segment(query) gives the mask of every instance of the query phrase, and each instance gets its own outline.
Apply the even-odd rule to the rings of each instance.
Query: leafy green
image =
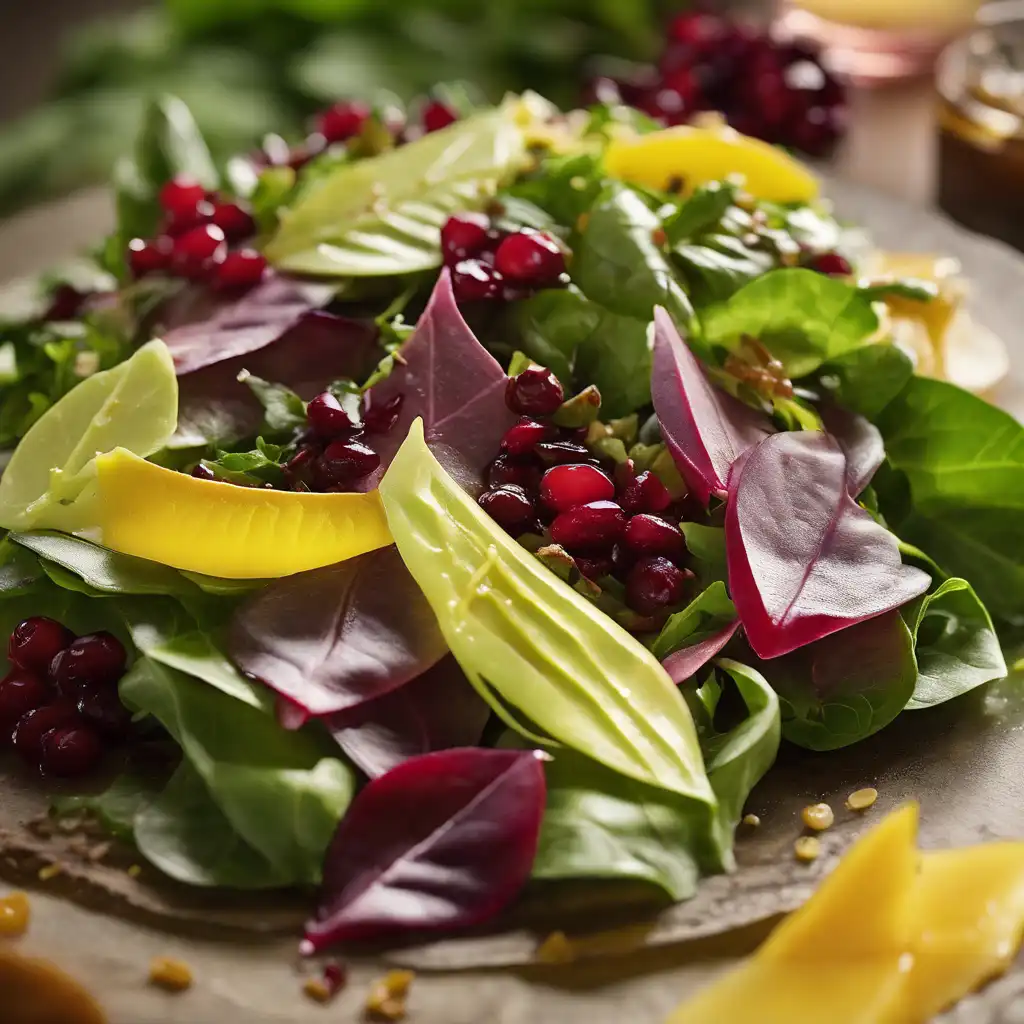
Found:
[[[304,429],[307,425],[304,401],[291,389],[283,385],[269,382],[244,370],[240,377],[241,381],[247,385],[264,409],[264,417],[263,432],[271,436],[289,433],[297,429]]]
[[[875,420],[904,387],[913,375],[913,364],[909,356],[897,346],[887,341],[882,341],[846,353],[825,363],[820,370],[820,380],[838,404],[871,420]]]
[[[693,193],[664,223],[664,228],[669,245],[675,246],[682,242],[692,239],[717,225],[733,203],[739,190],[734,183],[727,181],[716,181],[699,186]]]
[[[727,593],[725,583],[719,580],[711,584],[689,603],[685,609],[670,616],[650,646],[652,653],[661,661],[676,650],[693,645],[717,632],[736,618],[736,609]]]
[[[11,537],[5,537],[0,543],[0,600],[30,593],[34,585],[42,579],[44,574],[37,558],[24,548],[12,542]]]
[[[688,522],[680,523],[688,551],[697,562],[696,570],[702,584],[707,588],[715,581],[727,581],[726,545],[724,528]]]
[[[51,805],[58,816],[68,816],[86,811],[95,815],[111,835],[124,840],[132,840],[136,815],[149,804],[159,791],[159,785],[156,780],[131,772],[126,772],[116,778],[106,790],[96,795],[74,795],[57,797]]]
[[[688,285],[688,293],[698,308],[726,300],[747,284],[772,270],[775,265],[775,258],[769,251],[753,248],[740,239],[726,234],[713,234],[702,237],[699,243],[689,243],[676,246],[673,250],[675,261],[682,269]]]

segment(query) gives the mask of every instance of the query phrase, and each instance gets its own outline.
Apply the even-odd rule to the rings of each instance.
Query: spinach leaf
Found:
[[[680,526],[685,538],[687,549],[696,561],[697,576],[706,588],[716,580],[725,581],[728,577],[726,557],[726,545],[724,527],[710,526],[684,521]]]
[[[240,375],[241,381],[247,385],[264,409],[263,431],[272,436],[289,433],[306,427],[306,403],[291,389],[283,385],[267,381],[246,371]]]
[[[589,153],[551,156],[542,161],[536,170],[525,175],[506,190],[510,196],[524,199],[542,209],[559,224],[574,226],[582,215],[590,211],[602,190],[607,184],[599,156]]]
[[[8,536],[0,542],[0,600],[30,593],[34,585],[44,578],[44,573],[39,561],[32,553],[12,541]]]
[[[663,224],[668,242],[673,247],[682,242],[692,239],[718,224],[734,201],[739,190],[734,183],[727,181],[714,181],[697,187],[693,193]]]
[[[935,590],[902,609],[902,613],[914,639],[918,666],[918,679],[908,709],[933,706],[1007,674],[1006,663],[989,614],[971,587],[964,579],[952,578],[946,580]]]
[[[739,238],[724,234],[711,234],[701,238],[699,242],[678,245],[672,250],[675,261],[681,267],[688,285],[688,293],[698,308],[726,300],[747,284],[772,270],[776,262],[774,256],[768,251],[752,248]]]
[[[110,834],[120,839],[130,841],[133,837],[133,825],[137,814],[152,801],[159,791],[159,785],[154,779],[130,772],[126,772],[116,778],[106,790],[98,794],[61,796],[54,799],[52,809],[59,816],[67,816],[85,811],[95,815]]]
[[[841,356],[827,361],[820,369],[820,382],[830,392],[838,404],[874,421],[902,390],[913,375],[913,363],[907,354],[896,345],[886,340],[847,352]]]
[[[685,609],[670,616],[659,633],[649,646],[653,654],[661,661],[677,650],[687,647],[706,639],[736,618],[736,608],[728,596],[724,582],[717,580],[695,597]]]
[[[510,304],[507,330],[515,339],[515,346],[537,363],[553,371],[567,389],[573,387],[573,367],[581,336],[591,333],[599,315],[598,308],[587,300],[579,291],[570,286],[566,289],[553,289],[543,290],[525,300]]]

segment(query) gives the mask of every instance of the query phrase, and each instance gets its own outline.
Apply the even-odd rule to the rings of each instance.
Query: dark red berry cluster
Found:
[[[737,131],[816,156],[827,156],[843,132],[846,96],[842,85],[824,69],[817,49],[801,42],[780,42],[746,24],[709,11],[697,10],[678,15],[670,24],[664,51],[657,66],[646,66],[626,78],[599,77],[590,82],[585,99],[589,102],[627,103],[666,125],[687,124],[697,113],[719,110]]]
[[[105,631],[78,637],[60,623],[48,617],[32,617],[21,622],[10,636],[7,655],[13,668],[0,682],[0,734],[10,738],[17,753],[47,776],[75,778],[87,775],[98,765],[106,745],[125,739],[132,719],[118,697],[117,684],[126,668],[126,653],[120,641]]]
[[[239,245],[255,235],[256,225],[249,209],[240,201],[222,198],[189,177],[179,176],[166,183],[160,191],[159,200],[164,215],[159,236],[151,239],[134,238],[129,242],[127,257],[129,269],[135,278],[161,273],[207,283],[216,288],[229,291],[243,291],[259,283],[267,272],[266,258],[255,249]]]
[[[497,229],[485,213],[466,212],[450,217],[441,230],[441,244],[444,264],[452,269],[452,285],[458,301],[495,300],[509,301],[525,297],[535,290],[568,284],[565,253],[559,242],[546,233],[530,229],[509,232]]]
[[[571,554],[581,574],[594,581],[612,575],[625,584],[626,604],[641,616],[655,617],[681,602],[692,574],[681,565],[686,555],[684,537],[668,516],[672,502],[670,492],[652,472],[634,473],[631,462],[610,470],[583,445],[580,430],[555,427],[549,420],[564,402],[563,390],[555,375],[543,368],[531,367],[509,380],[505,398],[510,409],[523,417],[503,436],[500,453],[488,469],[488,488],[478,499],[480,506],[501,526],[514,535],[540,531]]]

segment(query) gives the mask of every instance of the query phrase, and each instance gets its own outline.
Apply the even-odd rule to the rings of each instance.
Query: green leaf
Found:
[[[786,268],[769,272],[746,285],[725,302],[704,310],[701,319],[706,341],[730,349],[736,348],[745,336],[759,339],[784,366],[788,377],[797,378],[810,374],[823,364],[867,344],[879,327],[879,321],[869,302],[852,285],[813,271],[799,268]]]
[[[983,603],[998,618],[1014,619],[1024,615],[1024,546],[1021,542],[1021,524],[1024,519],[1024,427],[1007,413],[949,383],[915,376],[877,421],[884,438],[889,463],[897,472],[879,492],[880,507],[892,529],[907,541],[928,552],[945,571],[969,580]],[[900,474],[910,494],[901,495],[896,488]]]
[[[656,660],[640,644],[550,572],[495,524],[440,466],[425,444],[421,422],[417,420],[381,483],[380,492],[399,552],[436,613],[445,639],[469,679],[511,727],[528,732],[509,707],[550,736],[624,775],[701,801],[711,800],[691,717],[682,696]]]
[[[737,617],[736,608],[728,596],[724,582],[716,581],[694,598],[686,608],[671,615],[650,645],[651,651],[660,662],[674,652],[684,647],[690,647],[720,630]]]
[[[598,309],[576,290],[571,287],[567,289],[553,289],[543,290],[525,300],[510,304],[508,311],[510,322],[506,332],[515,339],[516,344],[529,358],[553,371],[566,388],[572,386],[576,350],[581,338],[592,330],[599,317]]]
[[[726,555],[725,530],[721,527],[715,527],[684,521],[680,526],[685,538],[687,548],[691,555],[697,562],[696,570],[699,578],[705,587],[710,586],[715,581],[726,581],[728,577]]]
[[[283,385],[269,382],[244,370],[239,379],[247,385],[264,408],[264,432],[273,435],[284,434],[306,426],[305,402],[291,389]]]
[[[293,208],[281,213],[281,226],[266,248],[267,257],[280,269],[301,273],[356,277],[404,274],[440,266],[440,229],[449,215],[456,210],[481,208],[505,181],[511,179],[527,158],[524,136],[515,119],[516,103],[475,115],[396,150],[338,168]]]
[[[53,811],[59,816],[68,816],[86,811],[95,815],[111,835],[124,840],[132,840],[136,815],[153,800],[159,791],[159,784],[152,779],[132,773],[125,773],[117,777],[105,791],[94,795],[77,795],[56,797],[52,804]]]
[[[747,284],[772,270],[775,265],[775,257],[769,252],[749,247],[740,239],[722,233],[703,237],[700,242],[680,245],[672,249],[675,259],[682,269],[688,284],[688,292],[697,306],[701,307],[726,300]]]
[[[24,548],[12,542],[8,536],[0,542],[0,600],[23,595],[30,592],[37,583],[43,578],[44,574],[37,558]]]
[[[678,209],[674,214],[665,220],[664,228],[670,246],[675,246],[682,242],[693,238],[718,224],[735,199],[739,188],[730,181],[714,181],[696,188],[693,193]]]
[[[952,578],[946,580],[935,590],[901,610],[914,639],[918,669],[918,680],[907,709],[927,707],[944,702],[983,684],[1005,676],[1008,670],[989,614],[969,584],[964,579]]]
[[[937,298],[939,294],[939,288],[934,282],[911,278],[890,281],[874,282],[858,286],[860,293],[870,301],[884,300],[891,297],[895,297],[923,303],[929,302]]]
[[[820,378],[837,403],[874,421],[902,390],[914,374],[913,364],[909,356],[893,343],[884,340],[877,343],[853,350],[840,357],[828,361],[821,367]]]

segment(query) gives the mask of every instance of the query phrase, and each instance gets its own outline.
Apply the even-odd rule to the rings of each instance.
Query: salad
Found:
[[[821,752],[846,746],[1007,674],[1002,644],[1024,620],[1024,426],[954,381],[949,352],[984,336],[964,318],[961,283],[932,264],[879,254],[833,217],[812,173],[781,151],[716,123],[663,129],[620,104],[563,113],[530,93],[395,137],[385,118],[351,103],[332,108],[334,142],[322,151],[239,156],[218,168],[182,102],[154,103],[136,150],[117,170],[117,228],[32,316],[0,327],[3,361],[0,601],[11,669],[0,684],[0,722],[25,772],[78,781],[122,767],[105,792],[57,801],[56,812],[86,807],[160,872],[192,887],[312,890],[304,951],[491,922],[529,885],[640,880],[673,902],[692,896],[704,875],[734,870],[733,837],[748,795],[786,742]],[[989,375],[973,373],[971,387],[989,389],[1006,361],[998,341],[984,335]]]

